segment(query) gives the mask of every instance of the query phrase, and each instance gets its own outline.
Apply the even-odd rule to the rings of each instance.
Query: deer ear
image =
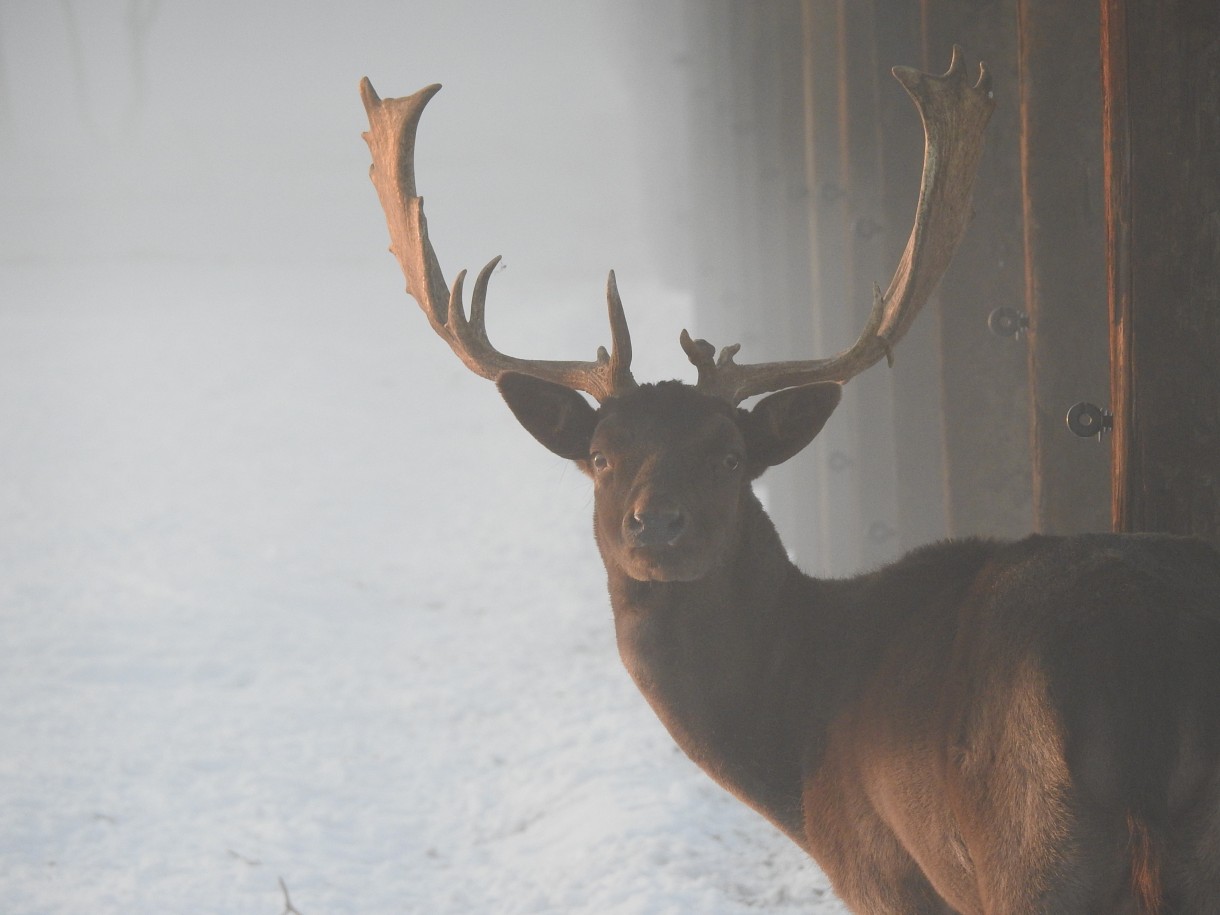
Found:
[[[509,372],[499,376],[497,386],[502,396],[522,426],[543,445],[557,455],[574,461],[588,458],[589,447],[596,424],[596,410],[577,392],[557,384],[518,373]]]
[[[758,402],[745,416],[742,428],[746,443],[750,470],[756,476],[768,467],[780,464],[797,454],[813,440],[839,403],[842,389],[840,384],[831,382],[813,384],[787,389],[771,395]]]

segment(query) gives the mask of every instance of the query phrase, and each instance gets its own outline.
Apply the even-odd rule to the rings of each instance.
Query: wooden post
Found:
[[[802,0],[803,81],[807,203],[810,244],[808,255],[812,289],[811,315],[813,326],[810,351],[828,354],[852,339],[854,316],[846,306],[846,239],[843,233],[847,209],[846,192],[841,182],[842,164],[841,119],[839,11],[837,0]],[[846,574],[862,565],[859,464],[856,460],[859,403],[850,398],[840,405],[832,422],[822,431],[809,451],[814,459],[814,471],[819,495],[822,551],[812,569],[818,574]]]
[[[759,194],[754,204],[759,215],[759,281],[752,291],[756,300],[739,302],[743,343],[752,331],[759,344],[742,346],[747,359],[802,359],[814,352],[814,300],[809,262],[811,248],[805,163],[802,16],[800,2],[786,1],[741,5],[757,22],[748,51],[752,77],[755,125],[753,166],[758,176]],[[770,471],[761,481],[771,514],[782,531],[790,554],[804,567],[824,569],[829,537],[837,518],[822,514],[816,452],[809,451]]]
[[[1065,3],[1060,0],[1019,0],[1021,171],[1023,187],[1028,364],[1031,388],[1031,459],[1035,527],[1039,532],[1065,534],[1110,528],[1110,480],[1109,449],[1075,437],[1065,426],[1065,413],[1074,402],[1109,403],[1109,350],[1105,268],[1105,243],[1102,213],[1100,56],[1096,51],[1099,31],[1098,9],[1089,3]]]
[[[1033,526],[1029,454],[1027,366],[1024,350],[994,336],[988,329],[988,314],[999,305],[1021,309],[1024,304],[1024,260],[1022,240],[1016,29],[1016,0],[924,0],[925,69],[944,72],[953,43],[963,46],[971,63],[984,59],[993,73],[997,107],[988,128],[987,143],[974,186],[974,217],[939,290],[949,524],[952,535],[981,534],[1021,537]]]
[[[850,343],[866,322],[872,303],[874,283],[885,287],[894,265],[888,261],[883,203],[882,141],[878,103],[884,69],[877,55],[875,24],[877,13],[873,0],[838,0],[839,47],[839,186],[844,190],[844,220],[838,229],[845,242],[845,302],[823,302],[822,309],[841,307],[850,325],[849,335],[834,348],[838,350]],[[872,566],[897,558],[901,547],[898,529],[895,454],[893,427],[894,397],[892,376],[880,369],[854,378],[844,396],[859,404],[855,447],[850,450],[860,487],[861,529],[860,547],[865,565]]]
[[[741,342],[743,361],[760,361],[808,358],[816,356],[806,176],[801,11],[799,0],[746,4],[723,0],[698,0],[683,7],[692,37],[693,132],[692,209],[696,214],[695,320],[690,330],[718,347]],[[812,449],[766,474],[759,489],[790,553],[806,567],[820,572],[853,570],[858,565],[841,554],[842,528],[857,513],[840,499],[822,500],[817,453]]]
[[[1220,543],[1220,5],[1213,0],[1102,0],[1103,122],[1114,426],[1114,525],[1118,530],[1190,533]]]
[[[889,374],[892,382],[894,458],[897,487],[896,511],[899,546],[903,551],[945,537],[948,532],[946,513],[943,416],[941,407],[940,324],[934,301],[925,308],[902,341]],[[883,261],[889,271],[901,258],[911,227],[922,170],[923,135],[918,114],[907,95],[888,71],[897,64],[923,67],[920,0],[885,0],[874,23],[878,85],[877,107]],[[886,374],[886,370],[878,366],[871,373]]]

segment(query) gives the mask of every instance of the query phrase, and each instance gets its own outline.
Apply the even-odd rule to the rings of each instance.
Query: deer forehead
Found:
[[[703,395],[686,385],[669,387],[664,385],[646,386],[629,398],[617,399],[603,406],[593,437],[593,450],[655,455],[659,453],[685,454],[743,446],[735,409],[720,400]]]

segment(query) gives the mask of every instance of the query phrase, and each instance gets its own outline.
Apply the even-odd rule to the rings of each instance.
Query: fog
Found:
[[[484,3],[355,3],[347,5],[131,3],[51,4],[18,1],[3,7],[6,126],[5,200],[27,204],[21,218],[3,221],[6,258],[107,257],[186,257],[202,260],[351,260],[383,247],[383,227],[370,213],[356,82],[367,74],[384,95],[406,94],[433,81],[449,84],[428,118],[418,167],[434,213],[438,246],[452,261],[476,260],[502,250],[524,268],[598,273],[614,262],[628,275],[648,262],[637,225],[642,209],[635,127],[613,4],[525,2],[506,7]]]
[[[654,912],[840,911],[820,873],[786,840],[682,758],[618,664],[601,570],[589,533],[587,482],[524,435],[487,384],[459,366],[406,296],[368,173],[359,78],[391,97],[443,82],[420,127],[417,170],[434,243],[448,276],[503,254],[488,306],[492,338],[519,355],[586,359],[605,340],[605,271],[615,268],[634,332],[639,378],[693,374],[674,344],[690,317],[682,183],[688,155],[677,5],[585,2],[295,4],[7,1],[0,6],[0,912],[279,912],[286,908],[281,879],[301,913]]]

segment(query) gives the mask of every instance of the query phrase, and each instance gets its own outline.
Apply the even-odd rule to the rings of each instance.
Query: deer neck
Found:
[[[752,493],[748,493],[737,540],[710,576],[691,582],[641,582],[607,566],[620,655],[636,684],[683,751],[726,788],[759,811],[798,843],[804,845],[801,810],[801,761],[809,735],[809,709],[789,707],[796,683],[808,676],[807,614],[797,614],[796,607],[809,605],[798,596],[817,586],[790,562],[773,525]]]

